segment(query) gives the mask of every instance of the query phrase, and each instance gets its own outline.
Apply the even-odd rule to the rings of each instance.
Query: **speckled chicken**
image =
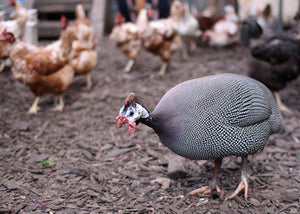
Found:
[[[15,78],[29,87],[31,91],[35,94],[36,98],[28,113],[37,113],[38,109],[39,109],[38,104],[40,97],[45,94],[52,94],[59,95],[59,104],[52,110],[57,111],[62,111],[64,106],[62,93],[72,82],[74,75],[74,70],[69,63],[69,56],[73,42],[76,38],[75,33],[71,27],[65,31],[61,37],[61,39],[51,44],[44,47],[38,47],[22,42],[17,42],[13,34],[8,32],[1,33],[0,42],[7,45],[12,45],[10,55],[10,59],[12,63],[11,70]]]
[[[117,117],[117,127],[121,127],[125,124],[129,125],[129,132],[135,132],[139,123],[142,123],[154,129],[163,144],[179,155],[190,159],[203,160],[215,160],[215,175],[210,187],[201,188],[191,192],[190,194],[195,194],[199,192],[210,192],[216,190],[220,190],[217,184],[217,176],[223,158],[232,155],[242,157],[241,182],[236,190],[228,199],[234,198],[242,189],[245,189],[245,199],[248,195],[247,155],[262,151],[270,135],[284,130],[284,122],[278,110],[274,99],[270,91],[261,83],[248,77],[234,74],[220,74],[191,80],[181,83],[172,88],[165,94],[151,113],[137,101],[134,93],[130,94],[121,108]]]
[[[159,56],[163,62],[163,63],[159,71],[159,75],[164,75],[170,63],[171,58],[173,54],[180,50],[182,44],[178,33],[174,26],[174,22],[169,18],[167,19],[160,19],[148,22],[146,24],[143,31],[140,34],[140,38],[145,49],[155,55]],[[146,11],[142,10],[140,16],[146,16]],[[146,18],[142,19],[148,21],[149,20]]]
[[[72,67],[73,67],[75,71],[75,75],[86,75],[87,89],[89,89],[92,87],[92,83],[91,72],[95,67],[97,63],[97,50],[96,52],[97,39],[94,34],[94,31],[90,22],[86,16],[83,6],[80,3],[76,8],[76,17],[74,25],[70,26],[76,32],[77,40],[73,41],[72,48],[70,55],[70,63]]]
[[[138,17],[137,23],[135,24],[130,22],[124,23],[125,22],[125,18],[120,14],[122,13],[117,13],[116,17],[115,18],[115,26],[112,31],[109,37],[109,39],[110,39],[116,42],[116,46],[129,58],[129,60],[124,69],[125,72],[130,72],[135,64],[136,58],[138,55],[141,49],[142,45],[139,35],[140,32],[144,26],[143,21],[140,15]],[[147,20],[147,17],[144,18]]]
[[[230,46],[238,43],[239,41],[239,20],[237,15],[232,5],[226,5],[224,8],[225,14],[225,18],[220,20],[216,22],[212,28],[206,31],[202,34],[202,41],[207,42],[210,46],[219,47]]]

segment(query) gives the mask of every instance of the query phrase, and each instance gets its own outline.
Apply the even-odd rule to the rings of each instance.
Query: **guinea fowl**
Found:
[[[190,194],[195,194],[199,192],[205,192],[220,191],[217,185],[217,175],[222,162],[222,158],[233,155],[242,157],[241,181],[235,192],[226,199],[232,199],[244,188],[246,200],[248,196],[248,187],[247,156],[263,150],[269,136],[274,133],[280,132],[284,130],[284,123],[271,93],[262,83],[248,77],[235,74],[219,74],[186,81],[177,85],[168,91],[159,102],[152,113],[151,113],[137,101],[134,93],[130,94],[121,108],[119,114],[116,118],[118,128],[122,127],[125,123],[129,125],[128,132],[135,132],[137,128],[137,124],[142,123],[154,129],[163,144],[179,155],[190,159],[203,160],[215,160],[215,174],[212,182],[209,187],[201,188],[191,192]]]

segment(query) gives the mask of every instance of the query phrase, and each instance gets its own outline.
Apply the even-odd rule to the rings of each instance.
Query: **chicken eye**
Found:
[[[129,114],[129,116],[133,116],[134,114],[134,112],[132,110]]]

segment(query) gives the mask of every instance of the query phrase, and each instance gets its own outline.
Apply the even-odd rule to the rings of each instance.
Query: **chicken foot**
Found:
[[[88,73],[86,75],[86,88],[87,90],[91,89],[92,85],[92,80],[91,75],[92,74]]]
[[[40,108],[38,107],[38,103],[40,99],[40,96],[37,96],[35,100],[32,105],[28,111],[28,113],[32,114],[36,114],[37,112]]]
[[[64,107],[63,95],[61,95],[63,94],[59,95],[59,104],[53,108],[52,107],[52,111],[62,111]]]
[[[124,73],[125,71],[126,73],[131,71],[133,66],[135,62],[135,60],[134,59],[130,59],[126,65],[124,69]]]
[[[215,169],[213,179],[211,184],[209,185],[211,186],[202,187],[198,189],[194,190],[189,193],[189,195],[194,195],[198,193],[211,194],[215,194],[215,190],[218,193],[222,192],[221,191],[217,184],[217,179],[220,167],[221,167],[222,162],[222,158],[215,160]]]
[[[248,197],[248,186],[249,188],[248,180],[249,176],[247,172],[248,167],[248,163],[247,156],[243,157],[242,158],[241,177],[241,180],[237,188],[234,193],[225,199],[225,200],[232,199],[239,194],[242,189],[244,189],[244,196],[246,201]]]

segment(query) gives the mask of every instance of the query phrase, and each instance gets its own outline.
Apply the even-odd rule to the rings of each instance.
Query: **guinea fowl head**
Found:
[[[147,109],[140,104],[139,104],[137,99],[135,95],[135,93],[130,93],[128,97],[126,99],[123,106],[121,108],[119,112],[119,115],[115,118],[117,122],[117,128],[121,128],[124,124],[128,124],[129,126],[128,132],[132,133],[136,131],[136,127],[140,120],[141,119],[149,117],[149,113]]]
[[[4,42],[9,43],[11,44],[15,42],[16,40],[14,34],[10,32],[6,32],[8,31],[5,29],[0,36],[0,41],[6,41]]]

